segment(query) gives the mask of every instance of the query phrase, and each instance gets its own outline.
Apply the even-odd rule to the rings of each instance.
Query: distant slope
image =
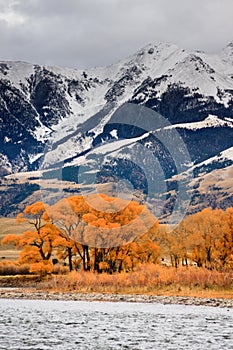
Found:
[[[229,169],[232,165],[233,129],[233,44],[231,43],[218,54],[212,55],[201,52],[189,52],[171,44],[149,44],[131,56],[107,67],[100,67],[83,70],[41,66],[22,62],[0,62],[0,173],[3,189],[7,184],[7,175],[43,169],[45,177],[56,176],[64,180],[89,185],[93,183],[118,182],[120,178],[132,184],[136,191],[141,191],[151,198],[161,195],[168,208],[178,192],[178,184],[173,181],[176,175],[183,174],[188,182],[190,176],[196,178],[194,196],[196,201],[194,206],[207,202],[200,196],[201,186],[212,173],[221,175],[221,169]],[[161,187],[148,190],[148,183],[155,182],[157,177]],[[226,196],[221,196],[227,205],[233,204],[231,198]],[[12,183],[5,198],[15,198],[11,193]],[[181,160],[182,152],[189,155]],[[193,191],[189,184],[186,191]],[[174,158],[179,155],[178,163]]]

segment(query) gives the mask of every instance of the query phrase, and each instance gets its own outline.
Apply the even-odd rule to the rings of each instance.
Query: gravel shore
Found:
[[[172,304],[195,305],[209,306],[216,307],[220,307],[233,308],[233,299],[200,298],[187,297],[179,296],[166,296],[148,295],[108,294],[93,293],[87,294],[75,292],[57,292],[35,291],[28,290],[15,288],[0,288],[0,298],[11,299],[28,299],[35,300],[74,301],[87,301],[91,302],[94,301],[117,302],[129,302],[152,303]]]

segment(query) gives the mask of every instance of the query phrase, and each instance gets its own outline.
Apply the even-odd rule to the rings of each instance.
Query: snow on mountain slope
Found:
[[[185,171],[176,175],[172,176],[168,181],[184,181],[193,174],[193,178],[190,183],[189,188],[198,188],[202,182],[207,177],[211,177],[210,174],[214,174],[213,177],[215,181],[223,180],[222,174],[228,174],[227,169],[232,169],[233,165],[233,147],[229,147],[231,148],[225,150],[219,154],[204,161],[195,165],[191,164],[191,166]],[[216,184],[212,181],[211,183],[213,187]],[[230,185],[233,187],[233,184]],[[218,176],[219,173],[219,178]]]
[[[202,121],[198,122],[187,123],[183,123],[171,125],[164,128],[165,129],[181,128],[185,129],[194,130],[206,128],[219,127],[226,127],[233,128],[233,119],[229,118],[227,118],[221,119],[214,115],[209,115],[207,118]]]
[[[27,80],[34,72],[34,66],[31,64],[26,62],[18,61],[3,61],[1,62],[0,63],[0,77],[2,74],[2,77],[11,81],[11,83],[20,89],[22,88],[22,84],[27,84]]]
[[[165,213],[173,208],[179,191],[176,179],[182,178],[183,183],[187,183],[187,193],[194,190],[189,187],[189,176],[194,176],[195,196],[194,204],[205,201],[198,191],[199,184],[205,176],[217,173],[232,166],[233,158],[233,44],[231,43],[218,54],[213,55],[200,52],[189,52],[172,44],[148,44],[131,56],[109,66],[84,69],[39,66],[23,62],[0,62],[0,173],[2,182],[5,175],[30,171],[33,178],[34,170],[40,170],[41,176],[51,180],[59,172],[59,180],[64,171],[65,180],[69,183],[77,182],[77,173],[82,166],[83,175],[87,176],[87,184],[94,179],[89,174],[95,174],[98,184],[123,179],[131,183],[135,189],[148,195],[148,183],[154,183],[153,191],[157,193],[158,204],[161,196],[166,203]],[[183,151],[189,155],[184,160],[172,158]],[[228,195],[226,205],[233,205]],[[161,118],[166,122],[161,124]]]
[[[5,128],[2,132],[7,139],[1,138],[5,146],[0,151],[5,159],[10,162],[20,156],[22,150],[14,146],[15,156],[12,155],[12,145],[23,144],[27,133],[33,140],[23,151],[29,154],[31,167],[31,159],[37,159],[37,153],[41,154],[43,146],[50,165],[81,154],[91,148],[93,140],[103,132],[104,128],[115,111],[124,103],[130,101],[143,104],[160,112],[163,116],[168,118],[175,128],[200,129],[208,127],[223,126],[232,127],[231,121],[225,118],[232,118],[233,80],[230,74],[232,67],[232,45],[230,44],[218,55],[210,55],[198,52],[189,52],[171,44],[149,44],[131,56],[107,67],[97,67],[89,69],[71,69],[59,67],[48,67],[30,64],[23,62],[0,62],[0,79],[2,86],[0,100],[0,118],[4,117],[3,124]],[[10,127],[14,121],[16,131],[19,123],[22,130],[14,136]],[[216,115],[216,118],[208,117],[208,115]],[[31,147],[32,142],[36,147]],[[181,117],[185,112],[185,117]]]
[[[230,147],[219,154],[204,161],[200,163],[196,164],[192,167],[187,171],[192,171],[198,168],[202,168],[203,166],[207,166],[216,162],[220,163],[221,162],[228,160],[233,161],[233,147]]]
[[[226,65],[229,70],[229,71],[233,72],[232,65],[230,68],[230,66],[233,62],[233,42],[231,42],[222,50],[221,54],[221,58],[222,57]]]

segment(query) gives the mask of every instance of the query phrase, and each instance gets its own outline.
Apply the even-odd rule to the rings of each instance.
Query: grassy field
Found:
[[[24,232],[24,231],[32,228],[31,225],[25,223],[21,224],[17,224],[15,218],[0,218],[0,241],[1,243],[2,238],[6,236],[8,234],[20,234]],[[14,248],[10,249],[6,246],[2,247],[0,244],[0,261],[3,261],[4,259],[13,261],[17,260],[20,252]]]

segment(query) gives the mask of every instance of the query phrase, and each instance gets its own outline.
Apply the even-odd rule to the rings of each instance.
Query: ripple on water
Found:
[[[80,349],[99,349],[103,350],[131,349],[135,350],[144,349],[148,350],[163,349],[203,349],[207,347],[212,350],[232,349],[233,311],[222,308],[216,308],[200,306],[192,306],[130,303],[94,302],[79,302],[20,300],[4,300],[0,301],[0,331],[1,335],[0,350],[43,350],[52,349],[61,350]]]

